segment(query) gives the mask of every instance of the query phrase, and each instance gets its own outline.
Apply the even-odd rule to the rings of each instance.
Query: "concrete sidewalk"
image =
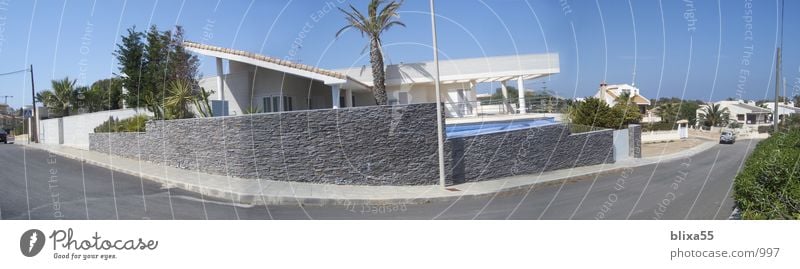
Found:
[[[143,161],[56,145],[30,144],[20,144],[30,148],[48,151],[54,154],[161,183],[168,187],[175,187],[202,194],[207,197],[213,197],[239,204],[265,204],[269,205],[288,204],[320,205],[389,204],[415,204],[435,202],[443,202],[517,192],[523,192],[542,184],[558,184],[567,180],[602,173],[614,172],[624,168],[642,166],[687,157],[709,149],[718,143],[706,142],[693,148],[677,153],[640,159],[631,159],[614,163],[545,172],[540,174],[516,176],[482,182],[468,183],[450,186],[446,189],[439,186],[363,186],[299,183],[278,181],[243,179],[210,174],[159,165]]]

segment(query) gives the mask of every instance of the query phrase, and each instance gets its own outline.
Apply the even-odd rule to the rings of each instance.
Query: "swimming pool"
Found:
[[[458,124],[446,125],[446,138],[455,138],[495,133],[505,132],[542,126],[549,125],[557,123],[553,117],[543,117],[545,118],[540,118],[508,121],[482,122]]]

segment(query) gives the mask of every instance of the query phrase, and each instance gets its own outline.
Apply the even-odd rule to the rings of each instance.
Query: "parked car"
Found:
[[[725,130],[724,132],[723,130],[720,136],[720,143],[723,144],[731,144],[735,143],[736,137],[735,133],[734,132],[729,130]]]
[[[5,144],[14,143],[15,139],[14,140],[14,135],[9,132],[8,132],[5,130],[0,129],[0,142],[1,142]]]

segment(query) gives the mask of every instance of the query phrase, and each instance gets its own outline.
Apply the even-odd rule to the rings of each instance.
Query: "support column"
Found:
[[[477,93],[475,88],[475,84],[477,84],[473,81],[469,81],[470,93],[470,97],[471,101],[468,102],[469,108],[470,108],[471,116],[478,116],[479,114],[480,107],[480,103],[477,97]]]
[[[509,114],[513,112],[513,110],[509,102],[508,96],[508,92],[506,84],[506,81],[501,81],[501,90],[503,98],[502,103],[506,113]]]
[[[333,109],[337,109],[340,108],[341,104],[340,103],[340,85],[333,85],[331,86],[332,100],[332,107]]]
[[[354,106],[353,101],[353,94],[351,89],[346,89],[345,92],[345,106],[349,108]]]
[[[225,100],[224,89],[224,76],[223,63],[223,59],[221,58],[216,58],[217,83],[217,91],[218,100]]]
[[[524,81],[522,76],[521,76],[517,78],[517,82],[518,94],[520,110],[519,109],[519,114],[526,114],[526,109],[525,98]]]

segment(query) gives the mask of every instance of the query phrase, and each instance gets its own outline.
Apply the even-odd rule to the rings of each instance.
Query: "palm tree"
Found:
[[[371,0],[367,9],[367,16],[365,16],[352,5],[349,4],[351,11],[347,11],[341,8],[338,9],[344,14],[348,24],[342,28],[335,34],[337,38],[346,30],[350,28],[354,28],[361,32],[362,36],[369,38],[370,58],[373,80],[373,95],[378,105],[387,105],[387,98],[385,86],[385,74],[382,47],[381,35],[392,27],[397,25],[405,27],[405,24],[397,20],[399,17],[397,11],[403,2],[390,1],[380,9],[385,0]]]
[[[617,104],[628,105],[631,101],[632,100],[630,92],[622,92],[620,95],[615,98],[615,103]]]
[[[70,80],[67,76],[64,79],[51,81],[52,90],[49,90],[41,92],[36,96],[48,109],[52,109],[63,116],[69,116],[76,98],[76,92],[75,88],[76,80]]]
[[[659,117],[661,117],[662,122],[667,122],[667,123],[675,121],[679,113],[679,107],[673,103],[666,103],[661,105],[658,107],[658,111],[657,113]]]
[[[707,126],[717,127],[727,125],[729,118],[729,113],[728,108],[721,108],[719,104],[707,104],[701,109],[700,120]]]

